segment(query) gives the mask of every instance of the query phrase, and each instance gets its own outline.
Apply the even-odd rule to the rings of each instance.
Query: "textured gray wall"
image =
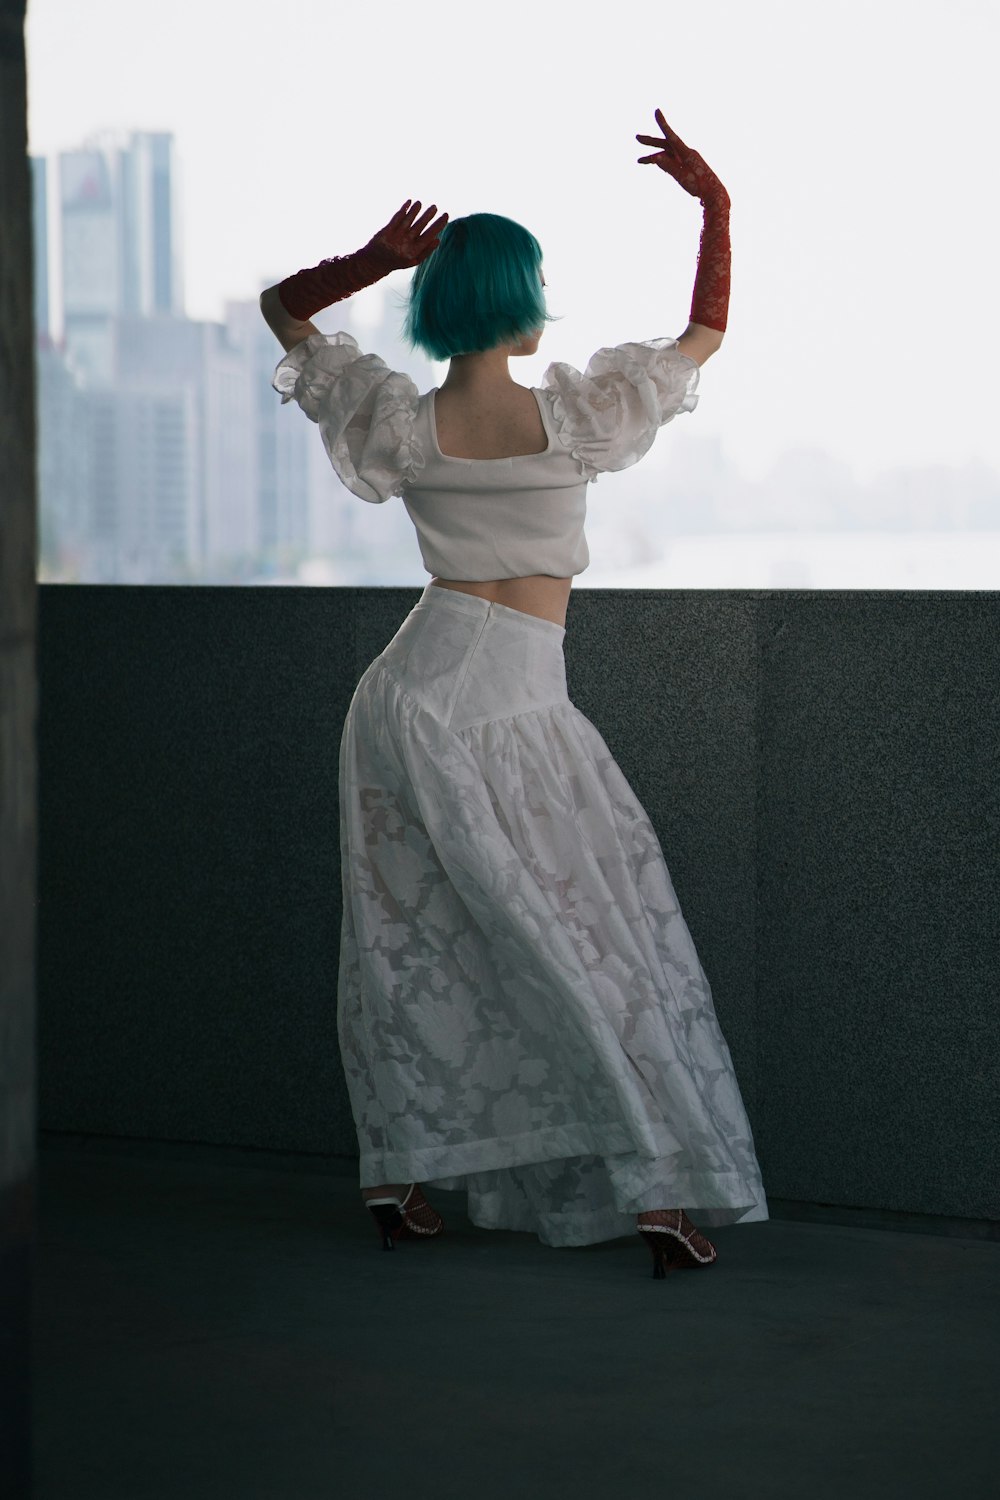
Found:
[[[775,1187],[783,1197],[1000,1220],[1000,597],[997,593],[836,591],[771,596],[761,615],[759,838],[758,1052],[762,1071],[756,1123]]]
[[[570,698],[598,727],[650,815],[710,982],[747,1105],[770,1198],[1000,1220],[996,1151],[1000,1053],[997,746],[1000,741],[1000,595],[991,593],[578,590],[570,598],[565,645]],[[40,589],[40,1125],[51,1130],[351,1155],[357,1148],[337,1051],[335,1013],[340,912],[337,771],[341,726],[356,682],[419,597],[419,589],[204,588],[50,585]]]
[[[29,1312],[36,1215],[35,1032],[36,764],[36,529],[34,341],[31,198],[27,153],[24,0],[0,0],[0,557],[0,1475],[4,1496],[18,1500],[30,1490]]]

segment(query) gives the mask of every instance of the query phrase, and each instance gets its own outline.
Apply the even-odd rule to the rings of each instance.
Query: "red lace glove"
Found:
[[[635,137],[640,143],[657,147],[656,153],[637,159],[642,163],[654,163],[674,178],[683,188],[703,203],[704,216],[690,317],[691,321],[722,331],[726,330],[730,290],[731,249],[729,227],[730,198],[724,186],[697,151],[687,146],[667,124],[660,109],[656,109],[655,118],[663,136],[662,140],[640,134]]]
[[[379,230],[362,249],[350,255],[323,260],[315,267],[302,269],[278,283],[279,300],[292,318],[304,323],[316,312],[378,281],[395,270],[418,265],[437,248],[440,234],[449,219],[445,212],[431,225],[436,208],[434,204],[417,220],[421,202],[408,200],[383,229]]]

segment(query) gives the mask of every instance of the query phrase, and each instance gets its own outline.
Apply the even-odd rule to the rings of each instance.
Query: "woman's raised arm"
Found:
[[[262,315],[287,350],[312,333],[320,332],[308,320],[314,313],[376,282],[396,270],[417,265],[435,249],[449,216],[444,212],[431,224],[436,208],[434,204],[418,218],[422,203],[407,200],[389,222],[361,249],[347,256],[325,259],[315,267],[302,269],[261,293],[260,304]]]
[[[663,139],[640,134],[635,137],[641,143],[658,148],[654,153],[638,159],[640,163],[653,163],[669,174],[688,192],[702,201],[704,215],[698,262],[688,327],[677,341],[681,351],[701,364],[721,346],[727,324],[730,293],[731,250],[729,228],[730,199],[727,191],[717,176],[698,153],[686,145],[667,124],[661,110],[656,109],[655,117]]]
[[[267,288],[260,294],[259,303],[262,315],[287,353],[300,342],[314,334],[320,332],[311,321],[299,321],[289,314],[282,303],[277,284]]]

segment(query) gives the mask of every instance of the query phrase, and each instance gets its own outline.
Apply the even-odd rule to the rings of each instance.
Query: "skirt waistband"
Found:
[[[429,584],[375,664],[384,667],[426,711],[451,730],[457,730],[568,702],[563,644],[565,628],[545,619],[470,594]]]

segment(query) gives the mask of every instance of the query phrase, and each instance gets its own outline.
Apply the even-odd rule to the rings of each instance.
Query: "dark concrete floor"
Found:
[[[229,1161],[181,1147],[180,1156],[40,1146],[38,1232],[32,1308],[35,1500],[312,1500],[397,1493],[412,1500],[683,1496],[704,1499],[995,1500],[1000,1493],[1000,1246],[986,1240],[782,1220],[710,1231],[720,1256],[714,1267],[652,1280],[650,1255],[637,1236],[582,1249],[554,1250],[523,1234],[477,1231],[462,1215],[460,1194],[428,1193],[447,1221],[444,1236],[382,1252],[350,1161],[313,1170]]]

